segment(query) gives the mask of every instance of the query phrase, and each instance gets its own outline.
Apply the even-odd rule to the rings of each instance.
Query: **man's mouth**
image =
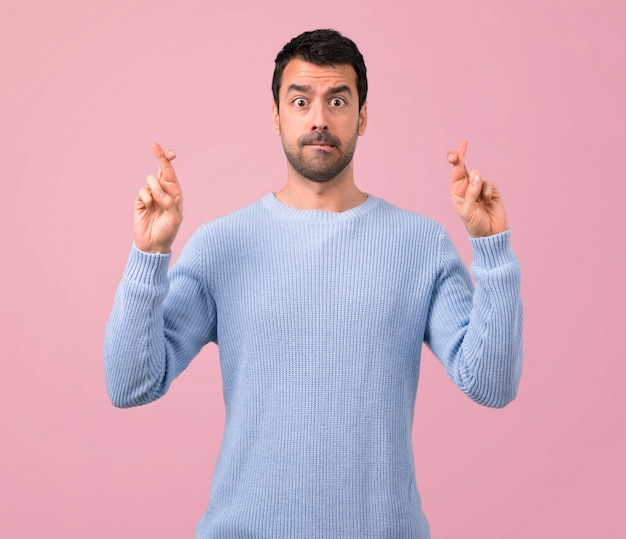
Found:
[[[335,149],[338,145],[339,141],[333,136],[329,134],[319,134],[315,135],[309,135],[302,137],[299,142],[304,146],[312,146],[328,151]]]
[[[316,142],[314,143],[310,143],[305,145],[318,147],[326,149],[331,149],[335,147],[336,146],[329,144],[320,142]]]

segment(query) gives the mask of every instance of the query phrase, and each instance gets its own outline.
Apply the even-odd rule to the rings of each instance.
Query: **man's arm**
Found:
[[[509,231],[483,238],[471,239],[474,256],[471,268],[476,284],[474,288],[467,271],[447,234],[442,229],[439,248],[440,267],[431,301],[424,340],[445,367],[448,375],[460,389],[472,399],[480,404],[491,407],[503,407],[515,398],[520,380],[522,364],[522,325],[523,315],[520,291],[520,265],[510,246]]]
[[[159,174],[148,176],[145,187],[139,191],[135,204],[135,239],[105,332],[104,353],[107,387],[113,404],[120,407],[135,406],[153,401],[164,394],[172,381],[188,364],[204,344],[214,339],[212,332],[215,326],[215,310],[203,278],[203,241],[201,235],[196,234],[184,249],[177,263],[168,276],[168,267],[171,256],[170,249],[182,220],[182,193],[174,170],[170,162],[176,155],[170,150],[164,152],[158,144],[153,144],[153,151],[158,160]]]
[[[426,332],[426,342],[444,365],[450,377],[458,387],[474,400],[487,406],[500,407],[509,403],[516,395],[521,374],[522,360],[522,323],[523,315],[520,291],[520,265],[511,248],[505,208],[498,190],[493,183],[483,179],[477,170],[468,173],[464,160],[468,141],[461,141],[458,151],[448,152],[448,160],[452,165],[451,198],[470,235],[474,257],[471,268],[476,284],[475,289],[447,234],[442,232],[440,247],[440,270],[431,305]]]

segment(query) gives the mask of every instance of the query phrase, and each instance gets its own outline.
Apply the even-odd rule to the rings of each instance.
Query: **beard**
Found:
[[[353,136],[344,145],[340,139],[326,131],[318,131],[305,135],[300,136],[297,141],[295,147],[289,146],[281,135],[281,139],[286,157],[292,168],[303,178],[316,182],[327,182],[338,176],[351,162],[355,151],[358,137],[358,127]],[[315,144],[325,144],[334,148],[330,151],[313,147],[307,150],[306,147]],[[306,152],[314,155],[305,156]]]

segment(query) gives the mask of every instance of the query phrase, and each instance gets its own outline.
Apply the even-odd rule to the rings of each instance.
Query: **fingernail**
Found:
[[[472,186],[473,185],[477,186],[480,182],[480,176],[478,173],[474,173],[471,179]]]
[[[447,156],[448,161],[450,161],[451,162],[454,158],[455,157],[453,153],[449,153]]]
[[[153,194],[159,198],[161,198],[163,196],[163,192],[162,190],[157,188],[153,190]]]

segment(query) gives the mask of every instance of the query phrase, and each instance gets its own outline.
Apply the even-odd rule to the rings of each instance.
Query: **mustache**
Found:
[[[300,146],[314,144],[322,144],[334,146],[340,146],[340,140],[335,136],[329,133],[321,131],[317,131],[299,137],[298,142]]]

